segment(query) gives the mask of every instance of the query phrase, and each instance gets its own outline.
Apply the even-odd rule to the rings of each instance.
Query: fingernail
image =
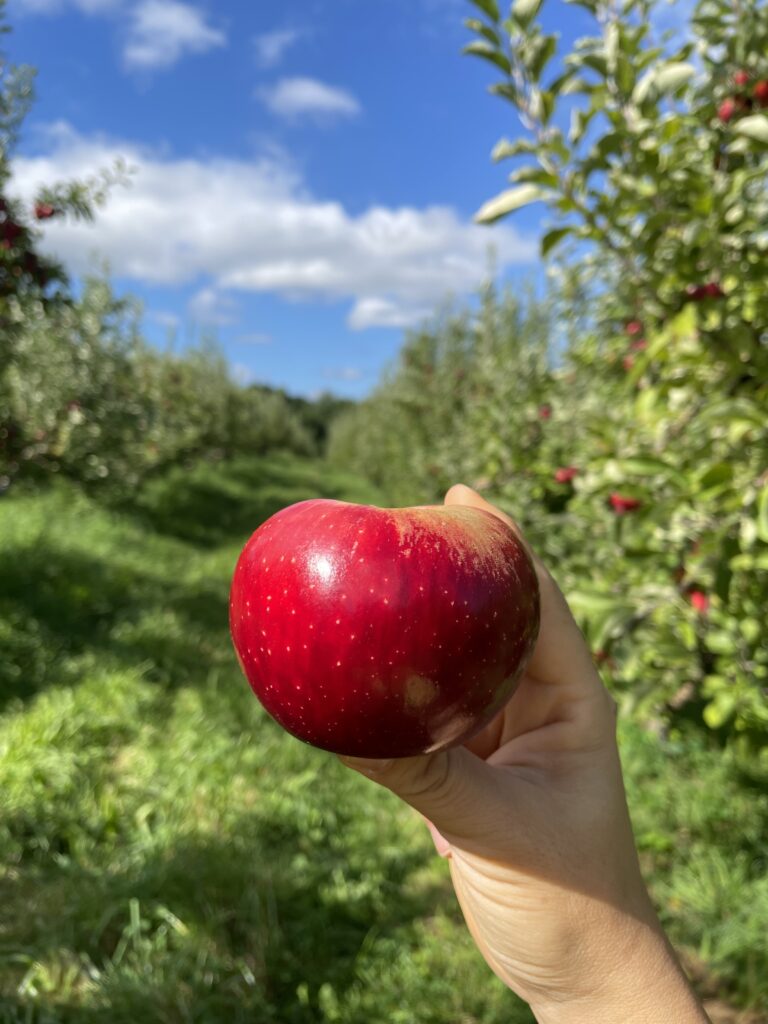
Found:
[[[339,760],[349,767],[365,775],[376,775],[384,771],[393,763],[393,759],[369,759],[346,756],[339,755]]]

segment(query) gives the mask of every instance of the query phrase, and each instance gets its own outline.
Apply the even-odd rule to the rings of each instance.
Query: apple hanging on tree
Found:
[[[230,595],[230,628],[238,658],[251,687],[268,712],[289,732],[313,745],[341,754],[378,758],[412,756],[461,744],[486,725],[511,697],[535,644],[539,622],[539,594],[536,574],[529,555],[512,529],[490,513],[458,505],[389,509],[317,498],[290,506],[267,520],[251,537],[238,559]]]

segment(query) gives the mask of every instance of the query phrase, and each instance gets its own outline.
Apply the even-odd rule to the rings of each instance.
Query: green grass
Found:
[[[2,1024],[236,1022],[285,1024],[530,1024],[532,1017],[492,976],[471,943],[453,898],[445,864],[434,856],[421,822],[393,798],[282,732],[261,710],[238,671],[227,635],[227,593],[231,572],[243,541],[260,521],[286,503],[317,495],[376,502],[383,497],[356,480],[286,456],[178,471],[145,489],[129,508],[109,509],[62,485],[40,494],[13,494],[0,502],[0,1017]],[[665,742],[626,724],[623,737],[630,795],[641,850],[660,908],[676,940],[709,964],[707,984],[743,1003],[768,1003],[768,960],[763,939],[768,912],[765,841],[768,830],[768,796],[727,754],[716,758],[697,740]]]

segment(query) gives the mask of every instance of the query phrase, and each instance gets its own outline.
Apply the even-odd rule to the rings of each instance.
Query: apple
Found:
[[[736,112],[737,108],[735,100],[731,98],[727,98],[718,107],[717,115],[721,122],[728,123],[733,117]]]
[[[761,107],[768,107],[768,80],[761,80],[755,85],[753,93],[754,98]]]
[[[535,644],[539,623],[539,591],[533,563],[512,529],[488,512],[465,506],[435,506],[389,509],[314,498],[282,509],[257,529],[243,549],[235,568],[230,595],[230,630],[239,662],[256,696],[279,724],[306,743],[340,754],[376,758],[413,756],[461,744],[485,726],[512,696]]]
[[[579,471],[577,467],[571,466],[566,467],[561,467],[557,469],[554,475],[555,482],[562,484],[569,483],[575,478]]]
[[[735,85],[739,87],[745,86],[749,81],[749,72],[745,70],[739,70],[734,74],[733,79]]]
[[[50,219],[56,215],[57,211],[51,204],[40,202],[35,205],[34,211],[36,219],[41,220]]]
[[[710,602],[709,596],[703,591],[695,589],[690,592],[690,601],[692,606],[699,614],[704,615],[708,613]]]
[[[627,335],[631,336],[635,336],[641,333],[643,329],[642,324],[639,320],[632,320],[626,324],[625,330]]]
[[[686,290],[686,296],[691,301],[701,301],[708,298],[716,299],[725,297],[725,293],[720,285],[716,282],[706,282],[708,283],[697,285],[689,285]]]
[[[623,496],[615,492],[610,495],[609,501],[614,511],[617,515],[623,515],[629,512],[634,511],[640,508],[642,504],[641,500],[633,497]]]

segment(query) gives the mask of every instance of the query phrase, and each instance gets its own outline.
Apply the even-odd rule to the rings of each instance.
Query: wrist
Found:
[[[589,956],[594,968],[582,979],[578,992],[571,995],[559,992],[556,997],[545,996],[530,1005],[539,1024],[660,1024],[711,1024],[690,984],[677,957],[654,914],[641,918],[612,913],[610,925],[603,930]]]

